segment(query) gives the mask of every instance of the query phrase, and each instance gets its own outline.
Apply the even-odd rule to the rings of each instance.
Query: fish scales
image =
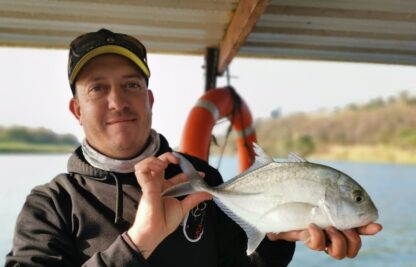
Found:
[[[228,182],[219,187],[217,190],[238,193],[252,193],[261,192],[268,193],[275,195],[287,195],[287,201],[300,201],[299,196],[309,197],[312,188],[318,188],[322,188],[322,183],[330,183],[329,181],[325,181],[326,177],[320,177],[318,171],[308,171],[312,168],[310,163],[271,163],[268,165],[257,169],[247,175]],[[322,196],[324,192],[317,192],[316,189],[314,193],[311,197],[315,199],[316,194],[321,194]],[[296,199],[289,199],[292,197],[296,197]],[[316,203],[317,200],[310,200]]]
[[[278,207],[287,207],[294,203],[297,209],[305,208],[305,203],[307,208],[318,205],[325,195],[325,187],[321,187],[321,181],[315,178],[317,175],[308,176],[306,171],[310,166],[302,164],[297,172],[292,172],[294,164],[288,164],[272,163],[262,169],[258,169],[254,174],[247,175],[244,179],[237,179],[227,185],[216,190],[220,195],[223,190],[231,193],[221,197],[221,201],[225,204],[232,207],[236,213],[246,217],[248,221],[251,225],[257,225],[260,230],[270,230],[269,221],[275,221],[277,226],[282,217],[288,218],[290,215],[283,209]],[[255,194],[248,199],[246,195],[241,193]],[[286,226],[281,229],[286,230]],[[301,226],[306,226],[302,223]]]

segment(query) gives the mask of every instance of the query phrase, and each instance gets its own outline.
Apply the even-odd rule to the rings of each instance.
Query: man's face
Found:
[[[147,89],[145,79],[133,63],[124,57],[112,54],[104,54],[91,60],[83,67],[76,80],[76,98],[70,99],[70,109],[83,127],[88,143],[98,151],[112,158],[124,159],[134,157],[143,149],[148,139],[151,125],[153,98],[152,92]]]

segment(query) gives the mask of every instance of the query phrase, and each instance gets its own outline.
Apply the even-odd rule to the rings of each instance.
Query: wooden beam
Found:
[[[230,63],[247,37],[250,33],[258,20],[264,12],[268,4],[268,0],[240,0],[238,5],[225,34],[220,44],[219,53],[218,74],[222,74]]]

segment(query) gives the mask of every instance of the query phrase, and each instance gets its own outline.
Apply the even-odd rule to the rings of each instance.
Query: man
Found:
[[[246,256],[247,239],[244,232],[215,205],[208,193],[196,193],[181,199],[161,197],[161,192],[170,186],[187,180],[177,165],[179,160],[173,155],[166,139],[151,128],[153,95],[147,87],[150,73],[147,63],[145,47],[137,40],[129,36],[102,29],[79,37],[71,43],[68,68],[69,80],[74,97],[70,101],[70,109],[83,128],[86,138],[82,144],[68,160],[68,174],[60,174],[48,184],[34,188],[26,201],[17,221],[13,247],[6,260],[6,266],[286,266],[291,260],[294,250],[294,243],[289,241],[303,240],[311,249],[324,250],[334,258],[354,257],[358,253],[361,242],[358,234],[374,234],[382,228],[379,224],[371,224],[358,230],[338,231],[331,227],[324,231],[311,224],[308,230],[268,235],[252,255]],[[222,181],[219,173],[206,163],[191,156],[186,156],[204,176],[209,185],[219,185]]]

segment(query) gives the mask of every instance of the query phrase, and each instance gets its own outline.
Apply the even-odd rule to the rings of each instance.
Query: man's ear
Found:
[[[149,101],[151,108],[153,107],[154,99],[154,97],[152,92],[149,88],[148,91],[148,95]]]
[[[79,122],[81,126],[82,125],[81,116],[81,111],[78,99],[72,97],[69,103],[69,108],[71,112],[76,118]]]

